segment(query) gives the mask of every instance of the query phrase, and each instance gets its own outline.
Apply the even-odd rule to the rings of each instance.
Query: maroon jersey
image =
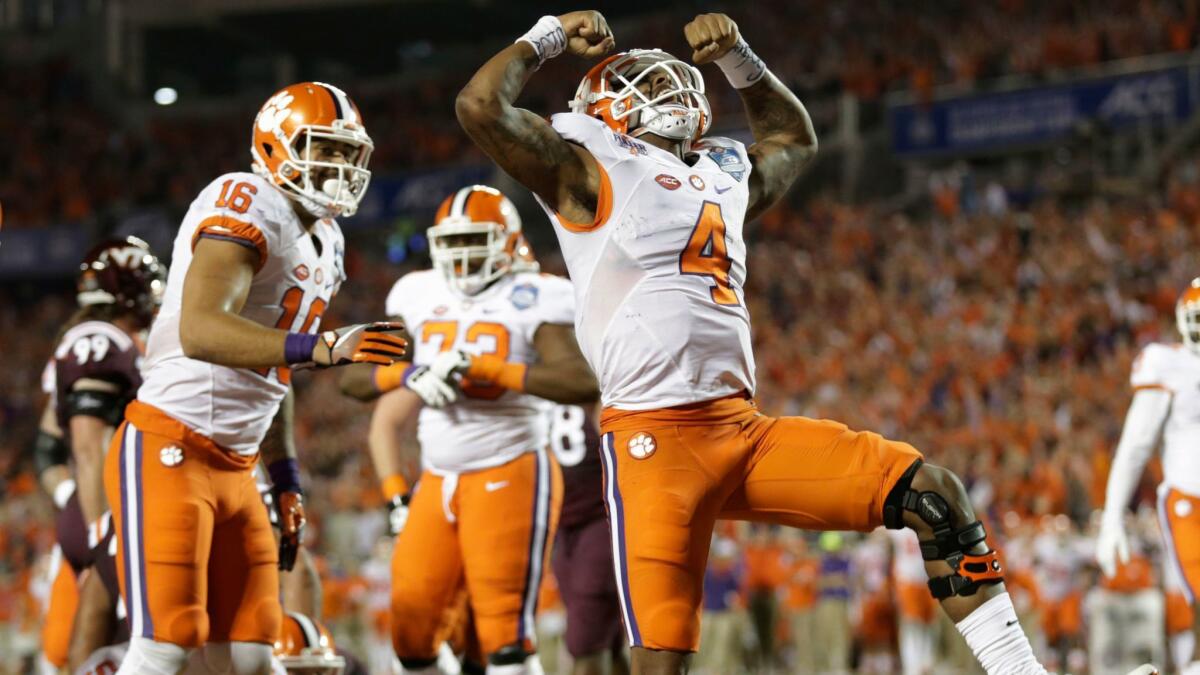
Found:
[[[603,498],[603,483],[602,466],[599,452],[600,440],[598,425],[592,412],[584,407],[573,405],[554,405],[551,413],[550,440],[551,446],[562,468],[564,491],[559,526],[565,528],[581,525],[596,519],[606,517]]]
[[[58,421],[64,432],[69,431],[69,417],[72,410],[87,410],[89,403],[85,394],[72,401],[70,394],[76,382],[82,379],[104,380],[118,386],[118,396],[125,402],[134,399],[142,380],[139,369],[141,351],[138,343],[126,333],[112,324],[104,321],[86,321],[73,327],[65,333],[54,354],[55,388],[55,404]],[[102,407],[96,414],[105,418]],[[120,419],[110,420],[115,427]]]

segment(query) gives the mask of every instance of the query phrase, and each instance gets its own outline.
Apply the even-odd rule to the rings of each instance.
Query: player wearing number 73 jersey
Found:
[[[545,60],[566,51],[593,58],[611,51],[615,40],[600,13],[584,11],[542,18],[529,32],[484,64],[458,96],[455,109],[465,130],[503,169],[534,192],[551,217],[575,289],[577,338],[601,385],[605,488],[617,581],[635,673],[675,673],[685,669],[685,655],[698,647],[703,574],[715,519],[764,521],[820,530],[911,527],[921,539],[929,584],[989,673],[1041,673],[1002,584],[1002,567],[956,476],[924,463],[915,448],[827,420],[767,417],[753,407],[754,366],[743,286],[746,277],[744,223],[780,199],[817,149],[812,124],[803,106],[740,38],[737,25],[724,14],[698,15],[683,31],[698,65],[714,61],[741,95],[755,143],[748,148],[730,139],[705,137],[711,117],[700,70],[660,50],[634,50],[607,57],[585,75],[567,112],[546,119],[513,105],[526,81]]]
[[[214,180],[191,204],[176,238],[162,306],[149,334],[142,386],[108,449],[104,483],[117,534],[119,579],[133,637],[119,673],[176,673],[196,646],[232,654],[232,673],[265,673],[281,619],[277,567],[292,569],[305,520],[291,429],[290,366],[332,366],[364,361],[388,365],[404,356],[406,345],[394,324],[359,325],[318,333],[321,315],[343,280],[343,238],[334,217],[355,211],[371,175],[366,168],[372,145],[355,107],[340,89],[313,81],[291,86],[271,97],[256,117],[252,139],[253,173],[231,173]],[[281,522],[279,552],[252,473],[260,452],[271,476]]]

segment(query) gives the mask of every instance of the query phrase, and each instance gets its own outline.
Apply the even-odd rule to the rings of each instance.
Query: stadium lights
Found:
[[[155,102],[160,105],[165,106],[171,105],[177,101],[178,97],[177,91],[173,88],[169,87],[161,87],[155,91],[153,97]]]

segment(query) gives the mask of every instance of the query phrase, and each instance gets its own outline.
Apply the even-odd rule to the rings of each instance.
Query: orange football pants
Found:
[[[79,601],[79,584],[73,569],[63,556],[61,549],[55,545],[51,555],[52,568],[50,572],[53,576],[48,605],[41,634],[43,655],[49,663],[58,668],[64,668],[67,664],[70,639],[73,628],[73,623]]]
[[[739,395],[680,407],[643,411],[604,410],[601,420],[605,499],[609,515],[617,582],[629,645],[663,650],[694,651],[698,648],[703,579],[714,524],[717,519],[760,521],[813,530],[870,530],[882,524],[883,501],[905,470],[922,455],[910,445],[887,440],[871,432],[855,432],[838,422],[797,417],[772,418],[759,413],[751,400]]]
[[[1168,564],[1174,564],[1183,594],[1190,605],[1195,605],[1197,592],[1200,588],[1200,496],[1193,496],[1163,485],[1158,488],[1158,512],[1161,528],[1166,543]]]
[[[446,634],[447,607],[452,607],[460,590],[465,584],[481,652],[485,657],[506,646],[519,643],[530,653],[535,649],[534,619],[542,576],[547,568],[562,499],[562,474],[551,453],[543,450],[527,453],[501,466],[446,477],[425,471],[411,500],[408,519],[395,544],[392,563],[392,633],[394,650],[400,659],[428,659],[436,657],[439,639]]]
[[[255,485],[253,468],[258,457],[233,454],[152,406],[136,400],[127,407],[125,422],[117,429],[106,458],[105,485],[118,543],[117,566],[120,588],[130,622],[131,635],[192,648],[213,641],[273,643],[281,627],[277,552],[266,509]]]

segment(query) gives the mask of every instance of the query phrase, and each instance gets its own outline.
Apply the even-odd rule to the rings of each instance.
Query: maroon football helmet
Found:
[[[77,283],[77,299],[80,306],[101,305],[115,305],[133,315],[142,329],[150,325],[161,303],[166,281],[166,268],[151,251],[147,243],[135,237],[106,240],[94,246],[81,263]]]

